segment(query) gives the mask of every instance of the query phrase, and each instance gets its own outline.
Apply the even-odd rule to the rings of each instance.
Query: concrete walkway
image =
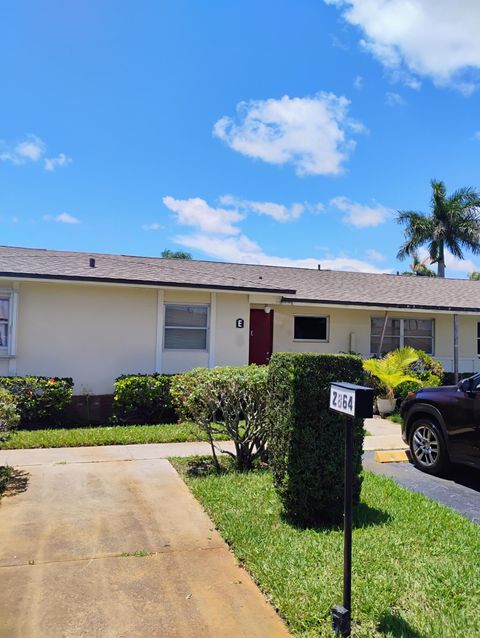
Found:
[[[82,447],[11,450],[0,450],[0,465],[21,466],[27,466],[51,464],[104,462],[165,459],[171,457],[185,457],[199,455],[207,455],[211,454],[210,444],[206,442],[186,442],[182,443],[140,444]],[[217,446],[234,452],[234,443],[227,441],[220,441]]]
[[[176,456],[183,457],[198,455],[207,455],[211,453],[210,445],[205,442],[142,444],[101,446],[66,448],[58,448],[15,450],[0,450],[0,465],[21,466],[30,466],[50,464],[103,462],[163,459]],[[389,449],[387,450],[406,449],[400,433],[400,425],[379,417],[365,420],[365,428],[370,435],[365,437],[364,446],[365,451]],[[233,443],[228,441],[218,442],[218,447],[229,450],[234,451]]]
[[[407,448],[401,437],[401,426],[389,420],[379,417],[375,417],[370,419],[365,419],[364,426],[369,435],[364,438],[364,451],[381,450],[403,450]]]
[[[165,638],[285,638],[289,635],[283,624],[244,570],[239,567],[210,520],[163,454],[179,454],[179,448],[175,444],[166,446],[128,446],[46,450],[2,451],[0,462],[16,465],[16,493],[3,498],[0,505],[0,638],[95,637],[102,638],[160,637]],[[180,444],[185,454],[193,453],[185,444]]]

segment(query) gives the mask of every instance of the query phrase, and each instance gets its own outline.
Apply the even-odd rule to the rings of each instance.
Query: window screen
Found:
[[[433,354],[434,349],[433,345],[434,339],[434,321],[430,319],[404,319],[392,318],[387,320],[384,337],[381,350],[381,356],[400,347],[408,346],[422,350],[429,354]],[[372,354],[377,354],[379,348],[384,322],[384,317],[371,317],[371,345],[370,350]]]
[[[10,301],[9,297],[0,297],[0,347],[4,348],[8,347],[8,329],[9,319]]]
[[[400,319],[388,319],[386,325],[381,354],[385,354],[400,347]],[[373,317],[371,320],[371,353],[376,354],[378,351],[384,324],[384,317]]]
[[[316,340],[327,341],[327,317],[309,316],[296,316],[294,319],[294,339],[307,340]]]
[[[191,350],[207,350],[208,316],[208,306],[192,305],[169,304],[165,306],[165,328],[164,349]]]

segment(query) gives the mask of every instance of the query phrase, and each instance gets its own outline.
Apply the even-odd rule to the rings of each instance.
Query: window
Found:
[[[324,316],[294,316],[294,340],[320,341],[328,341],[328,318]]]
[[[392,318],[387,320],[381,354],[383,355],[397,348],[407,346],[422,350],[429,354],[433,354],[434,350],[434,321],[431,319],[415,319],[411,318],[405,319]],[[371,353],[377,354],[383,329],[384,321],[384,317],[371,317],[371,344],[370,349]]]
[[[400,319],[388,319],[385,331],[382,348],[382,354],[384,354],[400,347]],[[371,322],[371,345],[370,349],[371,353],[376,354],[378,351],[379,346],[383,329],[384,321],[384,317],[372,317]]]
[[[0,295],[0,349],[8,349],[9,343],[9,329],[10,307],[10,296]]]
[[[165,323],[164,348],[168,350],[207,350],[208,316],[208,305],[191,305],[167,304],[165,307]]]

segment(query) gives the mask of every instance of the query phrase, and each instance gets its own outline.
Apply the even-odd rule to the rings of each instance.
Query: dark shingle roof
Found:
[[[392,307],[402,307],[480,312],[480,282],[457,279],[443,279],[296,268],[189,260],[178,260],[120,255],[98,254],[9,247],[0,247],[0,276],[25,277],[60,280],[100,281],[162,286],[269,292],[282,295],[285,301],[300,301],[329,304]],[[89,266],[89,258],[95,258],[95,269]]]

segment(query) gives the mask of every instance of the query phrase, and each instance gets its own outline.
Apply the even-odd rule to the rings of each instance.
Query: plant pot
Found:
[[[377,409],[381,417],[386,414],[390,414],[394,412],[396,405],[396,400],[394,399],[377,397]]]

